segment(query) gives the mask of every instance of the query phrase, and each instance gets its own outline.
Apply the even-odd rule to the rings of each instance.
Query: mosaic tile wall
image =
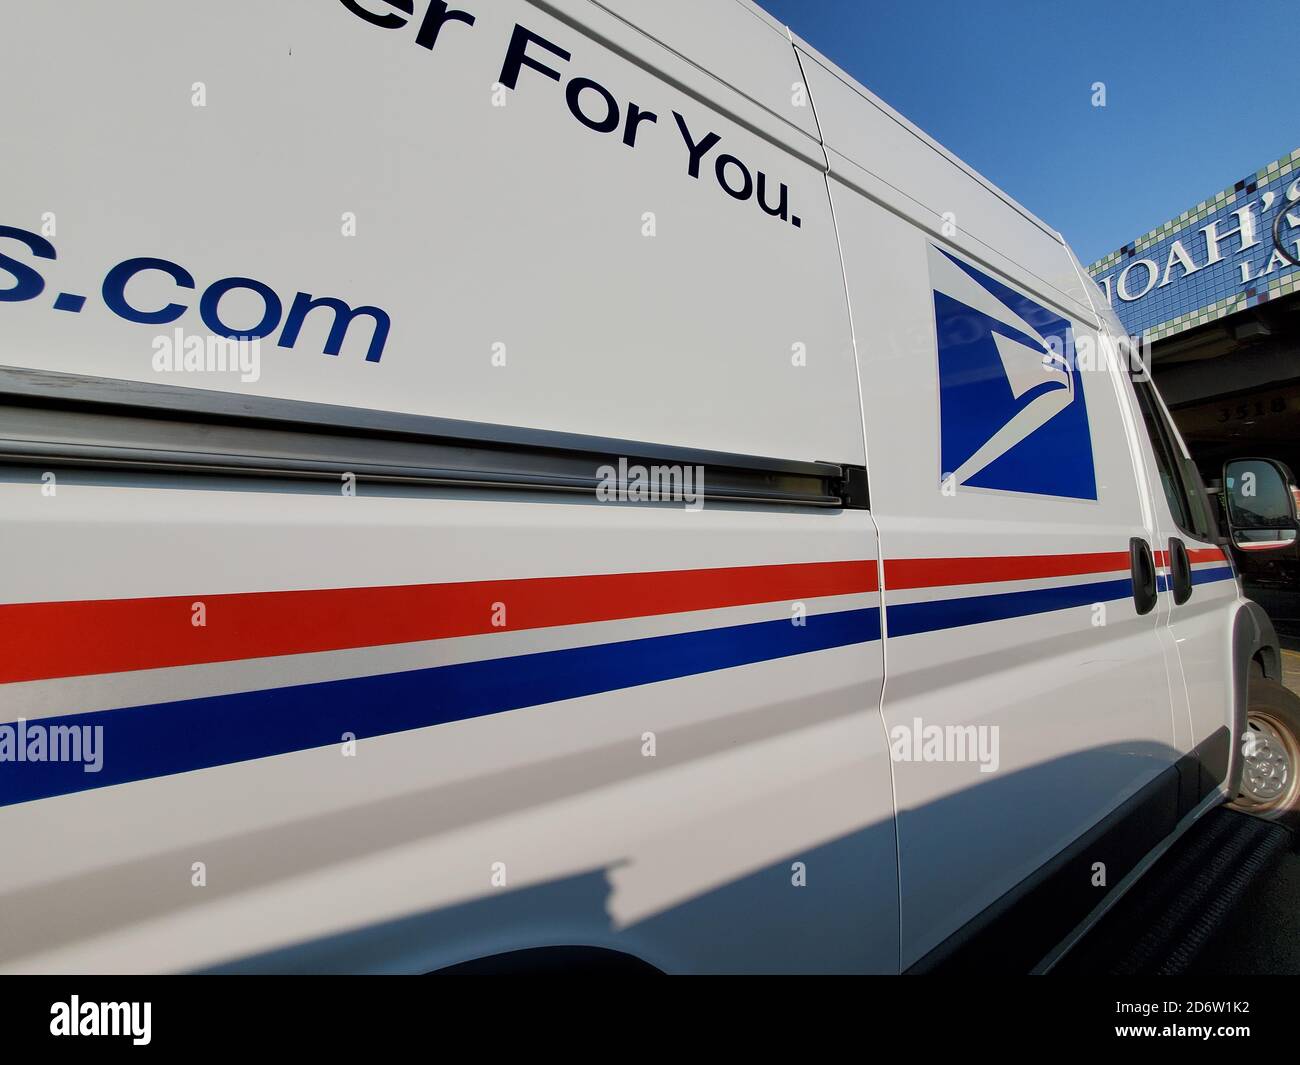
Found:
[[[1285,247],[1294,257],[1300,257],[1300,147],[1089,266],[1087,271],[1101,285],[1128,331],[1158,340],[1300,289],[1300,268],[1276,256],[1272,229],[1279,210],[1288,210],[1279,232]],[[1242,251],[1240,235],[1223,236],[1237,227],[1240,217],[1233,213],[1249,205],[1259,243]],[[1207,266],[1209,251],[1203,228],[1214,222],[1222,261]],[[1177,241],[1197,269],[1189,274],[1177,257],[1168,268]],[[1149,267],[1138,264],[1143,260],[1155,265],[1155,285]],[[1135,295],[1148,291],[1129,302],[1118,294]],[[1161,284],[1168,272],[1170,284]]]

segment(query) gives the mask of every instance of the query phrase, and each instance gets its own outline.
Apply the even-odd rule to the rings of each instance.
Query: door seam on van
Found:
[[[786,29],[804,88],[807,94],[825,163],[824,179],[832,227],[838,256],[857,383],[859,423],[861,428],[864,461],[869,481],[872,469],[867,438],[863,372],[857,339],[856,326],[843,246],[831,185],[831,167],[814,96],[808,83],[801,54],[787,25]],[[888,636],[885,605],[884,547],[879,526],[869,503],[866,513],[875,533],[878,595],[877,609],[880,623],[881,687],[876,711],[886,752],[890,752],[889,735],[884,712],[884,704],[888,678]],[[896,863],[898,955],[897,970],[902,972],[903,940],[903,915],[901,849],[899,834],[899,801],[894,763],[891,755],[888,759],[890,778]]]

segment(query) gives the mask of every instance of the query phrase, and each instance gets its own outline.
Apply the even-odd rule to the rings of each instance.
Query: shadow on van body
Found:
[[[621,951],[666,971],[784,972],[859,972],[888,957],[896,967],[899,939],[895,871],[870,856],[895,853],[895,820],[887,819],[833,840],[793,852],[733,880],[621,926],[613,917],[618,888],[643,876],[671,887],[676,869],[632,857],[533,887],[495,890],[477,899],[216,965],[214,972],[423,972],[520,948],[582,946]],[[192,845],[0,895],[0,953],[11,962],[295,878],[565,799],[656,771],[637,749],[620,744],[298,820],[201,844],[206,862],[224,874],[200,893],[174,871],[190,868]],[[1044,841],[1037,863],[1049,863],[1062,843],[1052,832],[1051,797],[1064,780],[1086,779],[1122,799],[1143,798],[1124,833],[1105,823],[1086,844],[1097,849],[1058,863],[1050,892],[1068,903],[1037,912],[1035,933],[1015,940],[1022,953],[1032,953],[1047,932],[1064,933],[1102,899],[1133,863],[1172,829],[1180,809],[1176,751],[1158,744],[1134,743],[1081,751],[1012,773],[983,774],[976,785],[901,815],[904,920],[922,903],[932,911],[974,918],[979,905],[971,899],[942,900],[959,878],[945,875],[945,864],[958,868],[977,848],[985,865],[1005,871],[1005,892],[1037,870],[1014,867],[1027,839]],[[847,712],[829,699],[814,710],[780,704],[685,729],[681,747],[700,757],[796,731]],[[1089,872],[1092,860],[1107,862],[1106,887],[1094,887]],[[1003,945],[997,957],[1014,968],[1021,959]],[[795,887],[795,862],[803,863],[807,886]],[[1122,794],[1135,781],[1145,782],[1142,798]],[[971,824],[997,826],[980,835]]]
[[[585,947],[625,954],[664,971],[737,972],[854,972],[868,968],[868,945],[899,933],[891,912],[883,922],[864,905],[880,873],[864,861],[893,830],[892,822],[883,822],[786,858],[621,929],[609,916],[618,865],[498,894],[222,964],[208,971],[219,973],[339,972],[421,973],[518,950],[522,969],[605,967],[594,955],[559,952],[525,958],[528,948]],[[1135,757],[1150,764],[1150,781],[1071,849],[1043,857],[1044,863],[937,951],[923,968],[967,968],[976,958],[981,971],[1025,972],[1097,905],[1134,865],[1176,825],[1180,813],[1175,752],[1164,745],[1142,743],[1090,749],[985,781],[900,817],[905,840],[924,836],[926,849],[964,861],[974,847],[1010,856],[1026,834],[1040,831],[1032,798],[1081,773],[1098,780],[1132,780]],[[988,809],[1018,809],[1022,816],[1007,821],[999,836],[979,838],[964,827],[972,801]],[[799,861],[806,871],[806,886],[794,887],[792,864]],[[1096,883],[1095,862],[1106,864],[1105,884]],[[511,970],[509,955],[488,971]],[[904,900],[910,859],[904,844]]]

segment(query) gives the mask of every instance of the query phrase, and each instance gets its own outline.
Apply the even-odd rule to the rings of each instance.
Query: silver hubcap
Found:
[[[1248,734],[1243,743],[1244,772],[1241,785],[1244,799],[1261,806],[1273,806],[1288,797],[1295,782],[1295,755],[1294,742],[1285,728],[1267,715],[1249,713],[1248,718]]]

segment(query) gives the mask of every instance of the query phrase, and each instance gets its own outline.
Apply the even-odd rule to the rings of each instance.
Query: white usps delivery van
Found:
[[[530,951],[531,965],[636,963],[666,971],[904,971],[966,963],[1031,967],[1112,902],[1171,839],[1225,799],[1280,818],[1296,809],[1297,711],[1279,685],[1279,647],[1266,617],[1241,596],[1192,463],[1151,384],[1123,359],[1119,324],[1060,237],[746,0],[236,0],[204,5],[81,2],[15,8],[2,17],[0,80],[7,101],[0,246],[0,967],[7,971],[431,971]],[[1295,528],[1263,462],[1238,501],[1243,521]]]

